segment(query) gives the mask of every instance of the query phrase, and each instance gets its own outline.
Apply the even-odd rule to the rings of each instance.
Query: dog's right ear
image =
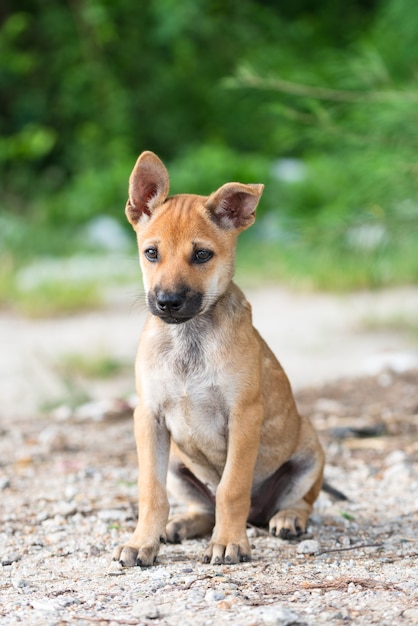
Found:
[[[149,218],[156,207],[163,203],[167,196],[169,191],[169,176],[167,170],[161,160],[153,153],[149,151],[145,151],[139,157],[136,163],[129,179],[129,197],[126,206],[125,212],[128,220],[134,228],[143,219]]]

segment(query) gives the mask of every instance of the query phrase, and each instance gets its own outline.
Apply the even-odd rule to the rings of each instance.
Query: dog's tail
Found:
[[[322,490],[326,492],[329,495],[335,500],[340,501],[348,501],[348,497],[343,493],[331,485],[326,481],[324,480],[323,484],[322,485]]]

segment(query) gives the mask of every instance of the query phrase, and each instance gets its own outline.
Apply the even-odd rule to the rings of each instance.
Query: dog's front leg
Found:
[[[222,477],[216,492],[216,522],[209,546],[204,555],[204,562],[215,564],[231,564],[251,560],[251,550],[246,531],[246,525],[250,508],[251,491],[254,469],[258,451],[263,408],[257,401],[246,405],[241,404],[234,413],[230,416],[228,434],[228,447],[227,458]]]
[[[148,566],[154,562],[158,553],[161,542],[165,542],[165,531],[169,510],[169,505],[166,490],[166,483],[170,441],[169,434],[163,419],[159,416],[152,415],[140,405],[135,411],[134,418],[136,443],[137,447],[139,470],[138,482],[139,498],[138,522],[135,530],[129,542],[115,549],[113,556],[114,560],[118,560],[124,567],[130,567],[135,565]]]

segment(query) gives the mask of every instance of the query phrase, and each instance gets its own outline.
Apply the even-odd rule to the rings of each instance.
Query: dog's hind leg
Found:
[[[168,477],[168,489],[176,498],[186,504],[187,509],[184,513],[180,513],[170,517],[166,529],[167,540],[172,543],[179,543],[184,539],[204,536],[210,534],[213,529],[215,521],[215,501],[214,497],[207,487],[202,482],[198,480],[190,470],[176,459],[170,462],[170,467]]]
[[[300,535],[306,531],[307,524],[315,501],[319,494],[323,481],[323,473],[325,456],[311,423],[306,418],[300,417],[305,426],[301,430],[301,436],[296,453],[281,468],[285,470],[279,481],[279,488],[276,492],[276,505],[268,521],[270,533],[284,539],[291,539]]]
[[[312,487],[306,495],[302,498],[293,502],[285,502],[277,512],[273,515],[269,521],[269,530],[273,535],[278,536],[282,539],[292,539],[299,536],[305,532],[310,515],[312,511],[313,505],[321,488],[322,480],[322,475]]]
[[[285,539],[291,539],[305,532],[309,516],[312,510],[312,506],[320,491],[322,482],[322,458],[301,459],[293,457],[282,465],[269,477],[254,489],[251,500],[251,507],[248,521],[252,524],[259,525],[268,525],[271,533]]]

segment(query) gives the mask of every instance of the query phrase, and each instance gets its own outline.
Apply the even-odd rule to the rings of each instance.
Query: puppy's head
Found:
[[[227,183],[207,197],[189,194],[181,194],[168,198],[169,178],[167,170],[159,158],[151,152],[143,152],[138,159],[129,180],[129,196],[126,207],[126,214],[136,233],[145,290],[150,311],[167,323],[176,324],[185,322],[209,309],[226,290],[233,277],[236,240],[239,233],[250,226],[255,220],[255,211],[264,186]]]

